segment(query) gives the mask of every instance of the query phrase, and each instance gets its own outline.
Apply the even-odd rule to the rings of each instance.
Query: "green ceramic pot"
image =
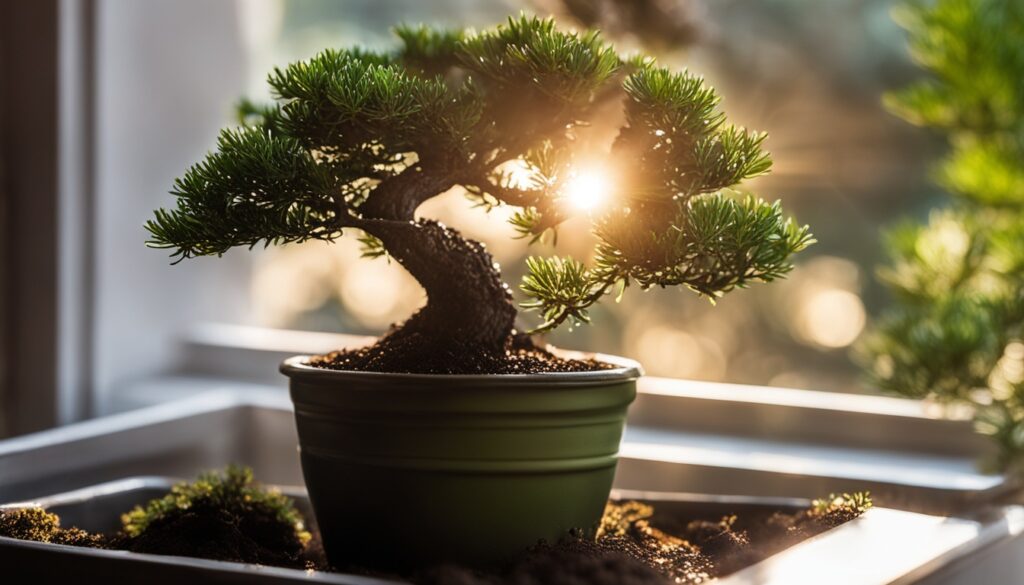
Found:
[[[628,406],[633,401],[641,369],[634,361],[599,356],[620,366],[606,371],[525,375],[417,375],[325,370],[309,366],[307,356],[286,359],[280,370],[290,378],[290,390],[295,409],[303,473],[329,560],[338,567],[353,564],[387,570],[405,570],[443,562],[488,565],[510,559],[541,540],[555,542],[573,528],[592,532],[600,518],[611,487]]]

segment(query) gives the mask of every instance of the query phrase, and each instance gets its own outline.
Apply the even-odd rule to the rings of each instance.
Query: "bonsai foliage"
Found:
[[[398,26],[399,49],[387,54],[357,49],[327,49],[311,59],[274,70],[268,80],[277,101],[267,105],[241,104],[242,126],[222,131],[216,149],[174,183],[175,209],[158,211],[148,225],[151,247],[170,249],[174,260],[223,253],[231,248],[318,240],[331,241],[349,232],[362,240],[368,257],[392,257],[424,286],[427,306],[360,355],[354,366],[368,370],[467,373],[499,370],[513,348],[515,311],[509,290],[484,246],[437,222],[416,216],[420,204],[459,185],[474,203],[489,208],[506,205],[518,208],[511,221],[522,236],[539,242],[580,211],[570,204],[569,189],[584,150],[579,131],[610,104],[622,103],[625,123],[599,163],[617,177],[612,202],[590,213],[597,245],[591,264],[567,257],[533,257],[521,289],[528,298],[524,306],[542,314],[538,332],[588,320],[587,310],[605,295],[628,287],[683,286],[711,299],[752,282],[773,280],[790,270],[789,257],[812,241],[807,229],[785,218],[779,205],[731,195],[731,186],[769,171],[772,160],[762,148],[766,135],[731,126],[718,109],[719,96],[697,76],[660,67],[647,57],[623,58],[595,32],[561,32],[552,21],[522,16],[484,33]]]
[[[913,56],[931,73],[928,78],[886,99],[887,106],[910,122],[946,132],[952,150],[936,169],[936,181],[954,196],[948,208],[934,211],[926,225],[907,223],[888,233],[889,264],[879,271],[895,298],[895,303],[861,345],[871,377],[880,387],[908,396],[974,407],[978,429],[994,438],[999,444],[998,468],[1019,467],[1024,458],[1024,259],[1024,83],[1024,44],[1024,5],[1015,0],[943,0],[906,4],[898,13],[900,22],[908,29]]]

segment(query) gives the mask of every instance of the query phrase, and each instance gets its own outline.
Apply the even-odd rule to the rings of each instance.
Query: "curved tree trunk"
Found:
[[[374,228],[374,235],[381,239],[388,251],[425,289],[428,299],[427,305],[389,336],[416,334],[433,338],[432,342],[476,346],[486,353],[503,353],[512,331],[516,312],[508,286],[504,283],[492,257],[481,243],[463,237],[456,231],[430,219],[407,223],[388,222]]]
[[[389,254],[413,276],[427,293],[427,304],[404,323],[396,325],[373,346],[353,357],[348,365],[359,370],[393,372],[456,373],[491,373],[508,359],[506,353],[511,340],[516,311],[508,285],[504,283],[492,257],[481,243],[463,237],[456,231],[432,220],[405,221],[371,220],[359,226],[382,241]]]
[[[456,181],[455,173],[427,173],[416,166],[380,184],[359,210],[362,217],[350,224],[380,239],[388,253],[414,277],[427,293],[427,304],[407,321],[394,327],[373,346],[364,351],[351,365],[357,369],[383,371],[470,373],[492,371],[496,363],[505,362],[516,314],[511,294],[490,254],[481,243],[462,237],[457,231],[431,220],[414,220],[414,213],[422,202],[449,189]]]

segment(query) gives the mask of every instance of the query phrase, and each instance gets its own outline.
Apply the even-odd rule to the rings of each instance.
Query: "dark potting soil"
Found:
[[[499,570],[486,572],[453,565],[436,566],[412,576],[384,575],[361,570],[357,566],[329,567],[316,531],[308,542],[299,538],[291,526],[257,509],[241,515],[207,509],[185,510],[150,524],[143,534],[133,537],[92,535],[75,528],[61,529],[57,517],[38,508],[0,512],[0,536],[99,548],[121,549],[158,554],[171,554],[230,561],[411,579],[417,585],[630,585],[701,584],[744,568],[803,540],[857,517],[871,504],[866,501],[831,497],[797,513],[757,512],[711,520],[686,520],[656,517],[654,507],[640,502],[609,503],[595,540],[572,534],[557,544],[538,544],[516,561]]]
[[[502,352],[492,354],[480,351],[475,347],[464,347],[456,343],[433,346],[410,353],[393,346],[399,342],[386,335],[371,346],[357,349],[335,351],[328,354],[311,358],[310,364],[316,367],[339,370],[371,372],[468,375],[473,374],[531,374],[561,372],[581,372],[613,369],[615,365],[593,359],[579,360],[562,358],[536,345],[530,337],[524,334],[513,333]],[[409,356],[408,359],[394,359],[394,355]]]
[[[817,502],[814,507],[795,513],[748,513],[744,517],[730,516],[715,520],[693,520],[680,525],[678,520],[668,519],[658,527],[653,526],[654,507],[640,502],[609,503],[595,541],[572,536],[555,545],[537,545],[519,560],[496,572],[482,572],[451,565],[432,568],[411,578],[417,585],[666,585],[673,584],[698,585],[729,574],[760,561],[799,542],[859,516],[869,506],[830,496],[828,500]]]

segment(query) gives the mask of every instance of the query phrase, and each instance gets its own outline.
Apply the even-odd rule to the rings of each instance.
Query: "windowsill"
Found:
[[[999,491],[1006,485],[1006,477],[979,473],[974,462],[990,452],[991,444],[973,431],[969,420],[943,418],[927,404],[895,398],[646,377],[638,383],[638,398],[631,408],[622,453],[627,474],[670,490],[684,484],[690,489],[715,493],[779,492],[773,495],[821,496],[811,490],[825,486],[875,486],[879,490],[904,485],[910,498],[928,498],[933,491],[957,501]],[[245,403],[290,410],[285,378],[277,372],[278,363],[291,355],[316,353],[373,342],[371,337],[208,325],[194,331],[185,344],[180,373],[150,378],[121,389],[109,398],[103,413],[114,413],[207,394],[230,395]],[[745,484],[767,474],[776,477],[790,476],[789,482],[770,486]],[[708,475],[729,478],[729,483],[705,483],[700,469],[730,470]],[[660,472],[668,465],[696,470],[684,479]]]
[[[987,490],[1001,482],[999,476],[979,474],[973,464],[974,456],[968,453],[942,455],[906,449],[897,449],[895,444],[884,450],[857,444],[814,443],[719,432],[695,432],[691,429],[649,426],[632,416],[624,440],[622,455],[670,461],[801,474],[822,473],[835,477],[862,478],[947,489]],[[237,396],[240,400],[288,409],[290,402],[282,386],[191,376],[169,376],[145,381],[120,394],[108,413],[124,412],[175,400],[191,399],[202,395],[223,394]],[[707,395],[707,388],[701,388],[704,400],[721,400],[721,396]],[[680,391],[685,392],[691,383],[674,381]],[[643,403],[649,390],[642,387],[639,399]],[[757,401],[753,405],[780,406],[766,401]]]
[[[949,413],[925,402],[889,397],[683,380],[646,376],[638,383],[639,397],[630,412],[630,423],[639,426],[759,439],[871,449],[915,452],[943,456],[980,457],[990,452],[989,441],[975,433],[965,412]],[[178,372],[203,379],[219,387],[245,384],[282,389],[287,383],[277,369],[282,360],[295,355],[326,353],[341,347],[355,347],[373,343],[374,337],[339,334],[281,330],[208,323],[194,329],[183,342],[183,353]],[[177,382],[178,391],[187,391],[188,382]],[[159,391],[150,398],[160,399]]]

